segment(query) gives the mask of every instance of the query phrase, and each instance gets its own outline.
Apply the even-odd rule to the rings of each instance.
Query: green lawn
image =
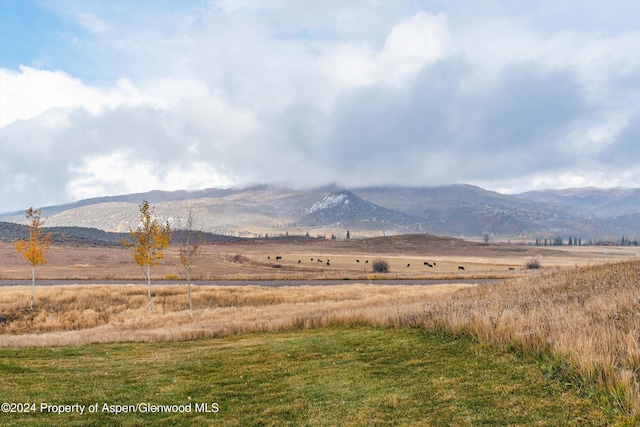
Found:
[[[331,328],[291,332],[247,335],[229,338],[174,343],[97,345],[52,348],[0,349],[0,402],[35,403],[35,413],[0,413],[0,425],[151,425],[308,426],[417,425],[468,426],[531,425],[605,425],[611,422],[595,403],[561,387],[557,382],[546,379],[535,364],[524,362],[516,356],[476,344],[470,339],[452,339],[414,329],[363,328]],[[180,413],[104,413],[105,405],[155,405],[176,404],[192,411]],[[40,413],[42,402],[52,405],[74,404],[85,405],[85,414]],[[97,404],[97,413],[87,413],[90,405]],[[203,407],[214,412],[202,412]]]

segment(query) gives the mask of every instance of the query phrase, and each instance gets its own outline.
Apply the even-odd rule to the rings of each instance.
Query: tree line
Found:
[[[640,242],[636,239],[631,239],[627,237],[623,236],[616,240],[598,240],[594,242],[591,238],[583,241],[583,238],[570,236],[566,244],[568,246],[639,246]],[[536,238],[535,242],[535,246],[564,246],[565,242],[563,238],[559,236],[551,238]]]

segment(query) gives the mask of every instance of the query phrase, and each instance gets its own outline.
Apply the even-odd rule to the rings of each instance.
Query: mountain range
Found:
[[[334,185],[309,189],[295,189],[266,185],[243,188],[207,189],[196,191],[160,191],[87,199],[73,203],[42,208],[48,227],[84,227],[110,232],[125,232],[137,225],[139,214],[138,205],[145,199],[155,208],[158,217],[171,223],[173,227],[180,230],[191,209],[198,229],[215,234],[240,237],[334,234],[343,237],[348,229],[352,236],[365,236],[422,233],[460,237],[476,237],[489,236],[494,239],[530,241],[537,238],[572,237],[597,240],[617,240],[622,236],[633,238],[640,236],[640,189],[615,188],[607,189],[590,188],[534,191],[512,195],[502,194],[469,185],[455,185],[436,187],[366,187],[347,189]],[[24,223],[23,212],[0,214],[0,221],[7,223]]]

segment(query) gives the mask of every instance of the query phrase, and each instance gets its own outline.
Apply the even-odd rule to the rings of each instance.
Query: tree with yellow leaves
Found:
[[[134,259],[144,270],[148,286],[148,309],[150,312],[152,308],[151,297],[151,267],[157,265],[159,260],[163,258],[162,251],[168,247],[171,242],[172,232],[168,222],[163,226],[158,224],[154,209],[150,207],[148,202],[145,200],[139,205],[140,213],[140,224],[135,230],[131,229],[129,233],[134,243],[121,239],[121,244],[127,248],[131,248]]]
[[[35,267],[47,263],[47,261],[44,257],[45,252],[49,249],[51,242],[51,232],[42,237],[42,229],[45,221],[41,217],[41,210],[34,210],[31,206],[26,212],[26,218],[30,220],[29,229],[29,240],[22,239],[18,241],[14,245],[16,249],[32,266],[32,281],[30,301],[30,309],[33,310],[35,287]]]

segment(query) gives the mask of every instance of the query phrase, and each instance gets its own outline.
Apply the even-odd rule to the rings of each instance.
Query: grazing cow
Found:
[[[424,262],[424,265],[429,267],[432,268],[433,268],[433,265],[427,262]]]
[[[356,259],[356,263],[360,263],[360,260],[358,259]]]
[[[436,266],[436,262],[435,263],[434,261],[433,266]]]
[[[458,270],[465,270],[464,266],[458,266]]]
[[[310,261],[314,261],[314,258],[310,258]]]
[[[426,266],[430,264],[426,261],[424,262],[423,263],[424,266]]]
[[[269,261],[271,258],[269,255],[268,257]]]
[[[410,266],[409,262],[407,265],[407,268],[411,267]]]
[[[6,316],[2,315],[0,315],[0,324],[5,324],[7,323],[7,319]]]
[[[327,260],[326,265],[329,266],[330,266],[330,262],[331,261]]]
[[[298,260],[298,264],[302,263],[301,262],[301,260]]]
[[[365,264],[368,264],[370,262],[367,260],[365,260]]]
[[[276,260],[280,260],[283,258],[280,256],[276,256],[275,260],[276,258]]]

